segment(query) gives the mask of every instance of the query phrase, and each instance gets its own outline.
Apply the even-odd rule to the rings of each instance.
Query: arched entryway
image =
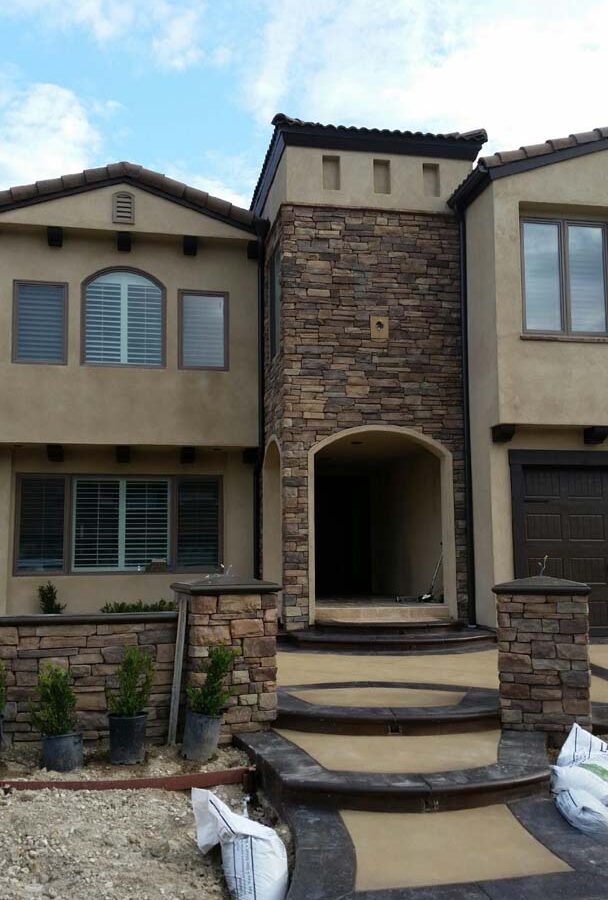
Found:
[[[452,455],[443,445],[413,429],[387,426],[364,426],[340,432],[315,444],[309,452],[309,563],[310,619],[315,621],[315,605],[337,601],[369,603],[395,600],[412,601],[428,591],[437,562],[441,559],[433,596],[448,607],[453,618],[457,616]]]
[[[264,580],[270,581],[281,584],[283,579],[282,513],[281,486],[281,456],[278,441],[272,436],[267,445],[264,459],[262,475],[262,572]]]

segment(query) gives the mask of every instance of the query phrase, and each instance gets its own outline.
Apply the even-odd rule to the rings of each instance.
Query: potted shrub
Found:
[[[223,710],[231,691],[224,686],[224,680],[229,672],[236,654],[230,647],[219,645],[210,649],[205,680],[202,686],[189,685],[187,689],[189,704],[187,709],[182,748],[182,755],[189,760],[203,762],[207,760],[215,753],[218,744]]]
[[[115,690],[106,692],[109,714],[110,760],[114,764],[123,764],[132,765],[143,761],[145,757],[145,733],[148,715],[144,710],[149,701],[154,673],[152,657],[146,652],[142,652],[137,646],[127,646],[116,676],[117,686]]]
[[[69,671],[56,665],[46,664],[41,669],[37,680],[38,704],[31,704],[32,725],[42,734],[43,740],[42,754],[44,768],[64,772],[83,767],[83,743],[82,734],[77,732],[76,700]]]
[[[4,738],[3,735],[3,726],[4,710],[6,703],[6,698],[7,694],[6,689],[6,667],[2,660],[0,660],[0,748],[2,747]]]

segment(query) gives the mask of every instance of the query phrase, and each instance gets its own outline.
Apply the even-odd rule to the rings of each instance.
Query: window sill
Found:
[[[573,335],[533,333],[523,333],[519,335],[521,340],[540,341],[547,341],[571,343],[585,343],[608,344],[608,335]]]
[[[79,577],[127,575],[138,577],[154,575],[171,575],[169,576],[220,574],[221,568],[200,566],[191,568],[172,568],[158,572],[139,571],[130,569],[94,570],[96,569],[80,570],[44,570],[14,571],[12,576],[17,578],[26,577]]]

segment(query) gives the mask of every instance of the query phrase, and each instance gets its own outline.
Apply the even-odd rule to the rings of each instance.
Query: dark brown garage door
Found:
[[[516,578],[539,574],[540,565],[546,554],[548,558],[545,574],[586,583],[591,586],[590,605],[590,625],[595,626],[608,626],[608,592],[607,577],[608,555],[608,466],[587,466],[516,465],[512,464],[513,520]]]

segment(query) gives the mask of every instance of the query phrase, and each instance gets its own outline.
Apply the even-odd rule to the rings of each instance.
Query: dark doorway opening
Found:
[[[316,479],[315,490],[316,576],[316,591],[319,598],[346,594],[353,596],[370,594],[372,587],[371,529],[371,486],[369,475],[318,474]]]

